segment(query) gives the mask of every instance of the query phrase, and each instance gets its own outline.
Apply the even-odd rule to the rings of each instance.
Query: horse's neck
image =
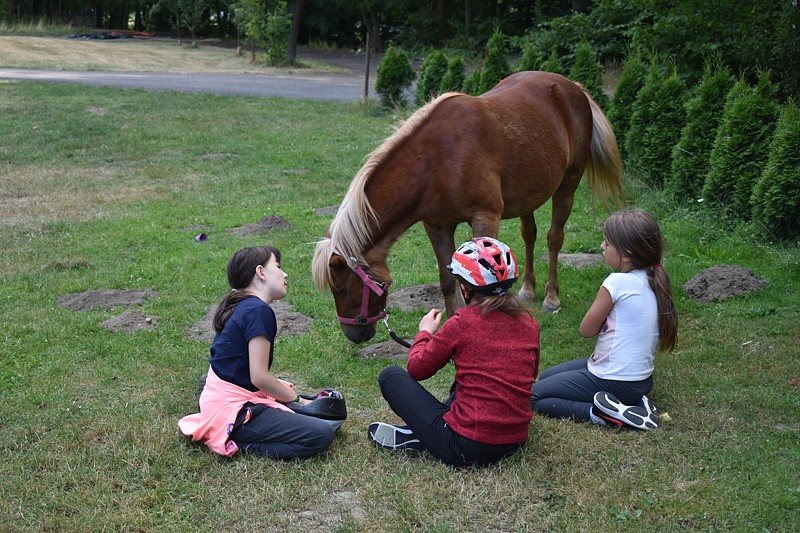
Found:
[[[365,251],[364,256],[370,263],[374,262],[385,264],[391,246],[415,223],[419,221],[414,207],[418,201],[412,189],[403,189],[396,187],[390,187],[388,192],[374,193],[367,192],[367,197],[375,213],[377,220],[371,227],[371,244]],[[386,188],[372,186],[372,190],[379,189],[383,192]]]

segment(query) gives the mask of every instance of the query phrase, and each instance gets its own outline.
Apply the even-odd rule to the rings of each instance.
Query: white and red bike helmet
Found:
[[[472,287],[476,292],[501,294],[510,288],[519,275],[519,270],[514,254],[508,246],[494,238],[486,237],[477,237],[462,244],[453,255],[448,269],[457,277]]]

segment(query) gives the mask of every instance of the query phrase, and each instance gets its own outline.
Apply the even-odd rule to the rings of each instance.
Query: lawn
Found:
[[[618,431],[534,416],[527,446],[514,457],[487,469],[453,470],[429,458],[390,454],[367,443],[367,423],[394,419],[377,389],[376,374],[393,360],[361,358],[336,325],[332,297],[313,290],[309,261],[332,216],[313,214],[316,208],[338,204],[364,157],[391,133],[398,117],[371,111],[362,105],[279,99],[235,98],[16,82],[0,84],[0,218],[4,239],[0,270],[0,309],[4,320],[0,348],[0,529],[10,531],[657,531],[683,530],[794,531],[800,530],[800,394],[797,338],[800,333],[800,248],[769,243],[748,226],[732,226],[699,204],[669,207],[663,195],[631,180],[626,184],[630,204],[652,210],[670,243],[664,265],[672,278],[680,320],[678,350],[657,358],[653,400],[672,420],[653,432]],[[267,243],[282,249],[292,308],[314,320],[309,333],[277,340],[274,372],[306,391],[334,386],[346,394],[349,416],[328,452],[311,460],[279,462],[251,455],[224,459],[188,441],[177,431],[176,420],[197,408],[197,379],[207,368],[208,345],[186,334],[227,289],[224,270],[231,253],[244,246]],[[608,270],[604,266],[560,267],[562,311],[546,315],[532,308],[542,327],[542,368],[591,353],[593,341],[579,338],[577,327]],[[158,320],[158,328],[127,333],[108,331],[100,325],[126,309],[69,310],[56,304],[59,296],[99,289],[154,289],[160,295],[133,308]],[[692,301],[681,287],[696,274],[716,264],[740,265],[769,280],[759,292],[710,304]],[[394,247],[390,259],[395,289],[437,280],[434,259],[422,228],[415,225]],[[565,252],[598,252],[604,214],[581,187],[567,229]],[[266,216],[281,216],[291,228],[245,237],[227,231]],[[392,313],[393,329],[412,337],[423,311]],[[505,221],[500,236],[521,251],[517,221]],[[448,367],[426,384],[444,396],[453,373]],[[536,214],[544,233],[549,224],[549,205]],[[535,268],[541,280],[547,273],[541,260]],[[200,231],[209,235],[206,243],[193,240]],[[540,238],[536,257],[546,252]],[[380,329],[375,342],[388,338]]]

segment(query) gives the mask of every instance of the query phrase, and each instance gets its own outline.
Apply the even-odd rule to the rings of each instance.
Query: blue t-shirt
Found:
[[[255,295],[239,302],[231,315],[225,323],[222,330],[217,333],[210,349],[211,356],[209,362],[214,372],[223,380],[251,391],[258,391],[250,379],[248,341],[260,335],[265,335],[270,343],[269,368],[272,364],[275,340],[277,329],[277,322],[273,309]]]

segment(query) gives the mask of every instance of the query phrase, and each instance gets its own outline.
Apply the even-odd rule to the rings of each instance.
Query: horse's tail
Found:
[[[313,256],[311,266],[313,282],[317,290],[321,292],[328,288],[330,284],[330,275],[329,264],[333,251],[332,243],[331,239],[327,238],[317,243]]]
[[[616,206],[624,205],[624,194],[622,182],[622,162],[615,135],[610,123],[597,103],[586,93],[592,112],[593,127],[590,148],[589,160],[585,172],[587,183],[591,191],[607,206],[609,197]]]

